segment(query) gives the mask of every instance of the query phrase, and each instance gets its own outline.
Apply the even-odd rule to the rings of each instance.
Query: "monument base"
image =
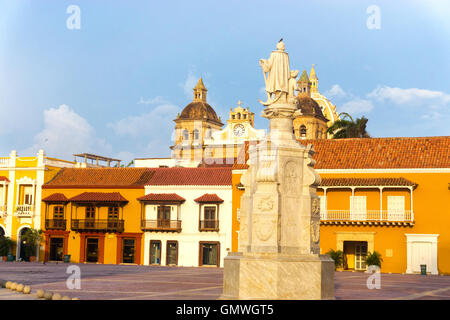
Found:
[[[218,299],[227,300],[241,299],[256,300],[313,300],[334,299],[334,262],[328,255],[291,255],[266,253],[262,254],[246,253],[229,253],[224,260],[224,280],[223,295]]]

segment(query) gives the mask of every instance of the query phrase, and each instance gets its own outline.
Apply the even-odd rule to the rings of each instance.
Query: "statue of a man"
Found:
[[[260,64],[262,68],[264,75],[266,86],[267,98],[267,102],[262,103],[265,105],[268,105],[275,102],[283,95],[287,95],[289,91],[289,84],[288,84],[290,76],[289,61],[288,55],[285,51],[285,46],[281,39],[276,46],[277,50],[273,50],[268,60],[260,59]],[[272,101],[272,94],[276,95]],[[266,78],[266,73],[268,74]]]

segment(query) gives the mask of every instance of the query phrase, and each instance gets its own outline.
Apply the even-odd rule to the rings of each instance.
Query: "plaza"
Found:
[[[216,300],[222,293],[222,268],[168,267],[121,265],[77,264],[81,270],[81,289],[67,289],[66,280],[70,275],[66,273],[67,267],[74,264],[54,263],[36,263],[16,262],[14,263],[0,263],[0,279],[21,283],[32,286],[32,293],[27,295],[6,289],[0,289],[0,300],[36,300],[35,292],[40,289],[86,300]],[[368,289],[366,285],[369,274],[361,272],[335,272],[335,300],[450,300],[450,276],[421,275],[381,274],[381,289]]]

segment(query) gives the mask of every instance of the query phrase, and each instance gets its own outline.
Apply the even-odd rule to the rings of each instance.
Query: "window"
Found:
[[[158,222],[158,227],[170,227],[170,219],[171,207],[169,206],[158,206],[158,218],[157,216]]]
[[[300,137],[303,139],[305,139],[307,134],[307,130],[305,125],[301,125],[300,128]]]
[[[199,132],[196,128],[194,131],[194,140],[198,140],[199,138]]]
[[[189,139],[189,132],[185,129],[183,132],[183,140],[184,140],[188,141]]]
[[[62,206],[55,206],[53,212],[53,218],[56,219],[63,219],[64,217],[64,207]]]
[[[33,203],[33,187],[31,186],[24,186],[23,188],[24,196],[24,200],[23,204],[28,205],[32,205]]]
[[[405,219],[405,201],[404,196],[388,196],[388,202],[387,206],[388,212],[388,220],[393,221],[401,221]]]
[[[320,213],[321,219],[326,220],[327,218],[327,200],[326,196],[319,196],[320,202]]]
[[[366,206],[366,196],[351,196],[350,199],[350,219],[353,220],[366,220],[366,211],[367,213]]]
[[[95,217],[95,207],[93,206],[87,206],[85,209],[85,215],[86,219],[94,219]]]
[[[219,266],[219,250],[220,244],[217,242],[214,243],[200,242],[200,266],[205,265],[215,266]]]
[[[204,208],[204,228],[212,229],[216,228],[216,207],[214,206],[207,206],[205,207]]]
[[[56,237],[51,237],[50,240],[49,261],[63,261],[64,249],[64,238]]]
[[[118,219],[119,217],[119,207],[115,206],[113,207],[109,207],[108,210],[108,219]]]

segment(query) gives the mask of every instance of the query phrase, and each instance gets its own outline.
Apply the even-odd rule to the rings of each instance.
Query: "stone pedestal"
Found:
[[[305,147],[296,140],[293,133],[293,119],[298,110],[294,100],[282,97],[265,109],[262,115],[270,120],[270,131],[265,140],[249,150],[249,169],[240,180],[246,189],[241,199],[239,243],[239,253],[230,253],[224,260],[224,286],[222,299],[334,299],[334,262],[328,255],[320,255],[320,202],[315,190],[320,181],[320,177],[313,168],[315,162],[312,158],[314,151],[311,145]]]

